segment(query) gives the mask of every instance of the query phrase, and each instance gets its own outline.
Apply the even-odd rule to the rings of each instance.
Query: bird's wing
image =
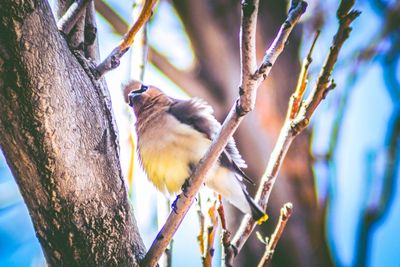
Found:
[[[168,112],[181,122],[189,125],[198,131],[206,135],[212,141],[216,136],[222,125],[214,118],[212,107],[202,100],[197,98],[193,98],[189,100],[179,100],[175,99]],[[233,138],[231,138],[220,157],[220,163],[225,167],[235,172],[252,184],[255,183],[240,169],[248,167],[240,155]]]

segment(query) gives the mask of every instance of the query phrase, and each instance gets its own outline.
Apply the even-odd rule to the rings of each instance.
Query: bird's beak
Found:
[[[128,97],[129,101],[129,104],[132,108],[133,106],[133,101],[135,97],[140,96],[140,95],[148,90],[149,86],[144,85],[142,84],[140,88],[141,89],[134,90],[129,93]]]

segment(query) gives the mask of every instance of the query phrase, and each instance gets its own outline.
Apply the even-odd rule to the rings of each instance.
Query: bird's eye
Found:
[[[132,108],[133,106],[134,98],[140,96],[140,95],[148,90],[149,86],[144,85],[142,84],[140,88],[141,89],[134,90],[130,92],[128,96],[129,100],[129,104]]]

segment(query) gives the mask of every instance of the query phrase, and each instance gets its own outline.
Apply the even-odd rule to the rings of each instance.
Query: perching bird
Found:
[[[214,118],[212,109],[205,101],[195,98],[188,100],[179,100],[170,97],[154,86],[146,86],[139,82],[133,81],[125,86],[125,96],[129,92],[128,100],[133,109],[137,119],[135,126],[138,139],[138,152],[141,163],[151,182],[162,192],[176,193],[180,191],[185,182],[189,177],[193,169],[204,155],[221,127],[220,123]],[[243,212],[251,215],[256,220],[264,218],[265,214],[249,195],[242,180],[250,180],[241,169],[247,167],[237,149],[232,137],[225,149],[205,180],[205,184],[220,194],[227,200]]]

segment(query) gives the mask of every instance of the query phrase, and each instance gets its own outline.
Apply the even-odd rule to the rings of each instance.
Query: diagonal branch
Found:
[[[281,208],[280,213],[279,219],[276,227],[267,244],[266,245],[264,254],[258,265],[258,267],[264,267],[268,265],[271,261],[277,244],[282,235],[282,234],[291,215],[293,210],[293,206],[291,202],[287,203]]]
[[[57,23],[57,26],[60,31],[67,35],[68,35],[79,19],[85,13],[86,7],[91,0],[78,0],[71,5],[66,12],[60,19]]]
[[[316,84],[310,95],[302,105],[298,113],[293,120],[289,115],[287,116],[269,160],[266,170],[262,178],[260,186],[257,193],[256,199],[262,208],[266,209],[271,192],[284,158],[294,138],[303,130],[307,127],[311,116],[320,102],[324,99],[328,91],[332,89],[335,84],[331,80],[331,73],[336,62],[340,50],[343,44],[348,37],[351,29],[349,24],[361,13],[357,11],[349,11],[354,3],[354,1],[350,6],[342,3],[347,2],[342,0],[338,12],[339,27],[335,36],[332,42],[331,47]],[[255,227],[255,221],[249,216],[245,216],[238,230],[233,239],[232,244],[239,252],[245,242]],[[292,109],[287,112],[292,112]]]
[[[167,58],[160,53],[153,47],[149,44],[149,61],[153,64],[171,80],[190,95],[200,97],[198,98],[206,99],[209,104],[214,107],[215,114],[223,114],[223,108],[214,96],[209,91],[203,83],[199,80],[195,71],[181,70],[178,69],[169,62]],[[101,0],[95,0],[96,9],[111,25],[116,33],[123,35],[128,29],[128,24],[113,10],[105,3]]]
[[[154,241],[144,259],[143,266],[155,266],[158,260],[167,246],[183,219],[192,203],[195,196],[202,184],[205,177],[218,158],[228,142],[248,111],[253,108],[254,103],[247,101],[236,101],[224,122],[220,131],[217,137],[212,143],[208,151],[196,168],[189,180],[189,185],[186,189],[185,194],[181,193],[174,202],[175,207],[175,211],[170,214],[166,222]],[[269,70],[283,49],[289,34],[300,17],[305,11],[307,4],[302,1],[296,1],[296,6],[289,13],[287,21],[293,21],[280,31],[273,45],[267,52],[267,58],[272,59],[268,67]],[[243,86],[240,86],[239,93],[243,99],[250,99],[255,102],[255,92],[262,79],[257,83],[250,83],[246,84],[246,90],[242,90]],[[250,20],[249,16],[254,18],[254,13],[258,11],[258,6],[252,1],[246,1],[242,6],[242,13],[243,21]],[[267,68],[254,70],[261,75],[265,73]],[[242,77],[242,81],[250,81],[250,77]],[[256,62],[252,60],[242,62],[242,67],[246,62]],[[251,73],[242,73],[242,75],[251,75]],[[242,31],[243,34],[249,34],[245,31]],[[250,31],[253,35],[256,31]],[[254,36],[248,39],[250,40],[254,39]],[[242,55],[242,59],[248,56]],[[246,43],[241,45],[247,45]]]
[[[339,15],[340,8],[338,11],[339,27],[331,45],[329,54],[325,62],[320,74],[316,85],[306,100],[300,111],[302,113],[294,123],[295,128],[299,131],[303,130],[307,125],[312,115],[319,104],[324,99],[331,88],[333,82],[331,79],[331,73],[336,62],[341,48],[343,44],[347,39],[351,31],[350,25],[360,14],[360,12],[356,10],[349,11],[346,15]]]
[[[119,66],[120,62],[120,58],[126,53],[130,46],[133,42],[136,34],[139,30],[148,20],[152,14],[153,8],[157,1],[158,0],[146,0],[144,4],[140,14],[138,18],[132,27],[131,27],[122,40],[117,46],[107,57],[102,63],[100,63],[94,71],[94,74],[96,77],[98,79],[107,72]]]

